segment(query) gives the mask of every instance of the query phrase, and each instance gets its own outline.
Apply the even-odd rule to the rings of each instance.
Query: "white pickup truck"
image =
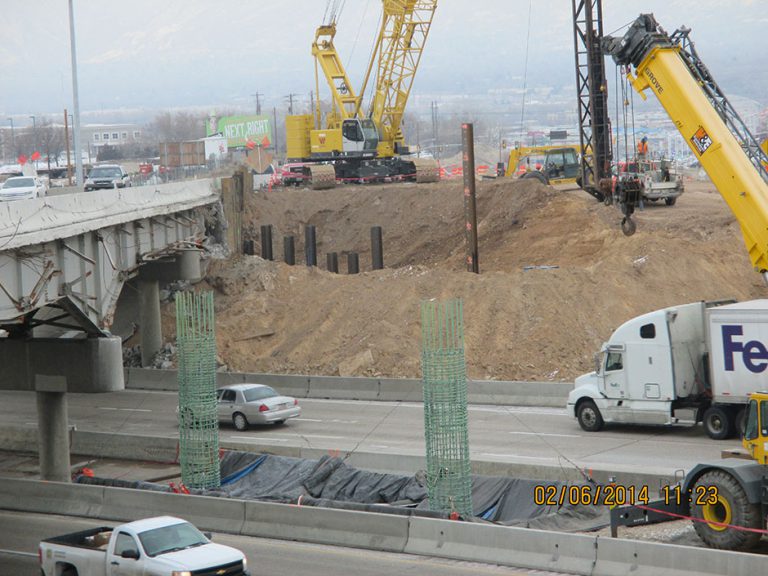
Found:
[[[123,524],[113,528],[103,527],[64,535],[44,540],[38,545],[42,576],[248,576],[246,557],[238,550],[227,546],[211,543],[208,537],[191,524],[179,518],[163,516]]]

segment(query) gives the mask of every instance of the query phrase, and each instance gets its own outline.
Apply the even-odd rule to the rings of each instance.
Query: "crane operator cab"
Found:
[[[743,446],[754,460],[761,464],[768,464],[768,392],[763,391],[750,394],[745,416],[743,436]]]
[[[352,118],[343,120],[341,131],[342,131],[342,149],[343,155],[354,156],[375,156],[379,141],[379,132],[373,120],[368,118]]]

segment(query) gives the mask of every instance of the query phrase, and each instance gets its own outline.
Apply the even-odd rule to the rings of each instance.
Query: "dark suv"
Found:
[[[89,173],[84,186],[85,191],[91,191],[96,189],[123,188],[131,186],[130,178],[121,165],[113,164],[104,164],[93,167]]]

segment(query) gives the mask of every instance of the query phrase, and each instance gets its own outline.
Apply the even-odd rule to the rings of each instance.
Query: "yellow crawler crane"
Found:
[[[689,36],[690,29],[681,28],[670,36],[657,23],[651,14],[640,16],[622,38],[605,37],[602,48],[620,65],[634,67],[628,78],[642,96],[649,88],[656,96],[737,218],[754,268],[765,276],[768,269],[768,174],[765,169],[766,155],[726,98],[697,54]],[[718,462],[697,464],[680,482],[662,489],[662,499],[639,507],[618,507],[611,510],[611,522],[614,535],[618,525],[631,526],[677,519],[681,515],[692,517],[697,534],[709,546],[722,549],[747,549],[759,542],[768,514],[768,456],[768,391],[751,394],[746,414],[743,443],[748,452],[740,458],[724,459]],[[751,341],[745,344],[753,354],[765,353],[768,343]]]
[[[401,131],[402,119],[437,5],[437,0],[382,0],[382,23],[376,39],[361,91],[355,93],[333,42],[336,32],[335,18],[317,29],[312,49],[315,60],[316,91],[319,95],[321,70],[332,95],[332,110],[322,118],[319,98],[313,115],[288,116],[286,122],[289,162],[305,162],[304,170],[313,188],[333,188],[336,179],[364,182],[386,179],[411,179],[420,182],[437,181],[439,174],[435,161],[420,159],[410,156]],[[369,109],[364,113],[362,97],[375,70],[374,89]]]

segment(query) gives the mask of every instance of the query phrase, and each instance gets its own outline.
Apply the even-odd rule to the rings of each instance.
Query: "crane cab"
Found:
[[[762,391],[750,394],[749,400],[746,412],[744,427],[743,445],[755,461],[761,464],[768,464],[768,392]]]

